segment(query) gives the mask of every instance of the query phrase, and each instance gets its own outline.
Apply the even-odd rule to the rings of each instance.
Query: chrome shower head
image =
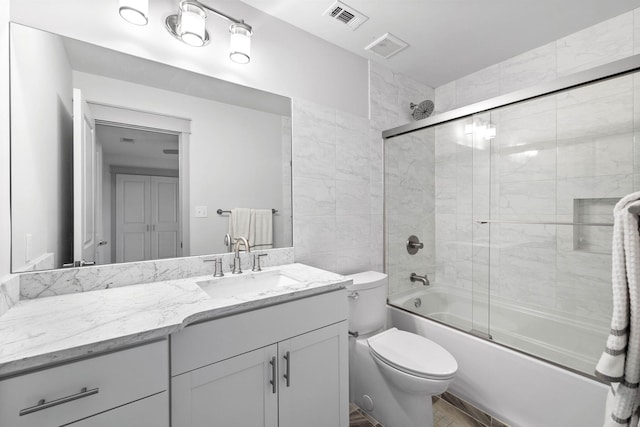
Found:
[[[426,100],[418,104],[410,103],[410,107],[412,111],[412,117],[416,120],[420,120],[429,117],[432,113],[434,109],[434,103],[430,100]]]

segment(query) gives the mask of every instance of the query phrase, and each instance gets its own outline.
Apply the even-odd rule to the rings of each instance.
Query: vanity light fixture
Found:
[[[146,25],[148,22],[148,0],[120,0],[120,4],[119,11],[120,16],[127,21],[135,25],[142,26]]]
[[[179,2],[179,14],[168,16],[165,20],[166,29],[177,39],[189,45],[198,47],[206,45],[209,41],[209,35],[205,28],[205,24],[207,16],[206,10],[232,23],[229,28],[230,36],[230,59],[238,63],[245,64],[250,61],[250,48],[252,32],[252,27],[244,22],[208,6],[196,0],[183,0]]]

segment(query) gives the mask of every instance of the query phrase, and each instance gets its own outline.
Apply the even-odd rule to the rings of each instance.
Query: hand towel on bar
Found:
[[[251,246],[257,249],[271,249],[273,246],[273,214],[271,209],[254,209],[251,211],[250,232],[250,240]]]
[[[240,237],[244,237],[250,240],[250,229],[251,209],[247,208],[232,208],[229,218],[229,233],[232,239],[236,239]]]
[[[614,209],[614,220],[612,250],[612,273],[613,311],[610,334],[607,340],[606,347],[597,365],[595,375],[612,384],[606,400],[604,427],[638,426],[638,418],[640,375],[640,236],[638,228],[638,214],[629,212],[629,207],[640,208],[640,191],[626,196],[617,203]]]

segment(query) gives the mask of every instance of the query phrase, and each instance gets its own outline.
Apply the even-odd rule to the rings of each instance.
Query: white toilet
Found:
[[[458,365],[452,355],[439,345],[421,336],[393,328],[385,330],[386,318],[386,301],[388,285],[388,279],[386,274],[370,271],[347,276],[353,280],[353,284],[347,287],[349,297],[350,367],[350,400],[355,403],[380,422],[386,427],[433,427],[432,396],[444,393],[457,372]]]

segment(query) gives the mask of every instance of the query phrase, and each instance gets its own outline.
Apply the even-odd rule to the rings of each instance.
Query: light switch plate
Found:
[[[208,217],[207,206],[196,206],[195,209],[195,217],[198,218],[206,218]]]

